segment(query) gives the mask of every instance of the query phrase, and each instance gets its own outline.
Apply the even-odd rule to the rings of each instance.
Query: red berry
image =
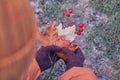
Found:
[[[67,12],[67,10],[62,10],[62,13],[65,15]]]
[[[79,32],[83,32],[83,28],[79,28]]]
[[[78,35],[80,35],[82,33],[78,31],[77,34]]]
[[[73,9],[71,7],[69,10],[69,13],[72,13],[73,11]]]
[[[68,26],[72,27],[74,25],[71,23],[69,23]]]
[[[78,24],[79,27],[83,27],[84,25],[84,23],[82,23]]]

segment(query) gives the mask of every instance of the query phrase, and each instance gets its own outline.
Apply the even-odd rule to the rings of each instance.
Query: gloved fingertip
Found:
[[[63,49],[62,47],[62,52],[69,56],[72,54],[73,54],[70,50],[64,47]]]
[[[52,51],[61,51],[61,48],[55,45],[49,45],[51,46],[47,46],[46,49]]]
[[[54,46],[54,50],[58,52],[62,51],[62,48],[58,47],[59,46]]]
[[[74,52],[75,54],[79,53],[83,53],[82,52],[80,48],[77,48]]]

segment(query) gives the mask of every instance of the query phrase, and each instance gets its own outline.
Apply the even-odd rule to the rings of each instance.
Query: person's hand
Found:
[[[66,48],[62,48],[62,52],[68,56],[67,60],[65,61],[66,63],[66,70],[67,70],[73,67],[83,67],[84,58],[83,54],[80,49],[81,48],[78,48],[73,52]]]
[[[55,57],[57,52],[61,51],[61,48],[57,46],[51,45],[53,46],[42,47],[38,50],[36,55],[36,59],[38,63],[40,68],[41,68],[41,71],[43,71],[51,67],[52,63],[54,60],[53,60]],[[58,58],[57,59],[58,61]]]

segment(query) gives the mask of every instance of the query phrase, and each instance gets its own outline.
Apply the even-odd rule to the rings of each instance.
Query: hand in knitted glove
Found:
[[[66,48],[62,48],[62,52],[68,56],[67,60],[65,61],[66,63],[66,70],[70,69],[71,68],[76,66],[77,67],[83,67],[84,58],[83,54],[80,49],[81,48],[78,48],[73,52]]]
[[[51,45],[53,46],[42,47],[38,50],[36,55],[36,59],[38,63],[40,68],[41,68],[41,71],[43,71],[51,67],[52,63],[54,60],[53,60],[55,57],[57,52],[61,51],[61,48],[57,46]],[[57,56],[57,61],[59,59]]]

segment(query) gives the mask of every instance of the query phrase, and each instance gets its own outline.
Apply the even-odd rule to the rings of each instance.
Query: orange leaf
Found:
[[[50,23],[49,27],[47,27],[44,34],[40,33],[39,38],[39,39],[41,46],[45,46],[54,45],[58,46],[62,48],[63,47],[65,47],[71,50],[72,51],[74,51],[76,46],[76,45],[72,43],[68,40],[65,40],[65,35],[59,36],[57,32],[58,32],[56,28],[54,26],[53,22],[50,22]],[[65,60],[67,57],[66,55],[61,52],[60,53],[59,51],[58,56]]]

